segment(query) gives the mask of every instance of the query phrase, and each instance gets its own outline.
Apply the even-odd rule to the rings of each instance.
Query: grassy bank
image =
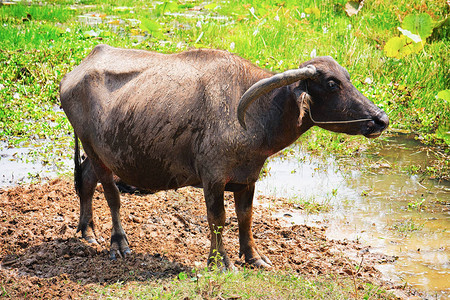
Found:
[[[181,273],[171,281],[161,281],[144,285],[133,283],[111,285],[103,289],[96,289],[95,293],[100,294],[110,299],[121,299],[125,298],[138,299],[353,299],[397,299],[393,294],[369,283],[331,276],[325,276],[314,278],[308,278],[285,272],[268,272],[245,269],[239,272],[222,272],[201,270],[192,272],[192,274]]]

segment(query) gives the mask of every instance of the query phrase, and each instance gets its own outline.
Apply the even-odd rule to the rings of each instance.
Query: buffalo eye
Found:
[[[330,91],[336,91],[339,87],[338,83],[334,82],[336,81],[330,80],[327,82],[327,86]]]

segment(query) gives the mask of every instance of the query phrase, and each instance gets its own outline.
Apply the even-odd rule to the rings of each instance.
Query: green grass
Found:
[[[302,209],[305,213],[310,214],[327,212],[331,209],[332,205],[330,203],[331,198],[335,196],[335,192],[333,189],[333,195],[328,195],[323,199],[317,199],[313,196],[309,198],[304,198],[300,196],[295,196],[286,200],[286,203],[290,204],[299,209]]]
[[[124,298],[131,299],[349,299],[353,298],[362,299],[396,299],[391,295],[381,288],[359,280],[347,279],[330,276],[308,278],[285,272],[270,272],[245,269],[239,272],[222,272],[201,270],[192,272],[192,274],[180,273],[178,277],[170,281],[147,282],[146,284],[130,283],[125,284],[117,283],[95,291],[97,293],[109,299],[120,299]],[[358,289],[355,295],[355,282]]]
[[[46,21],[54,23],[58,22],[63,23],[68,21],[74,17],[76,13],[74,10],[69,9],[65,6],[53,5],[49,2],[42,6],[37,4],[31,5],[7,5],[3,6],[0,10],[0,18],[4,21],[18,24],[23,23],[30,21]]]
[[[437,92],[449,88],[449,30],[447,26],[432,34],[422,52],[399,59],[385,57],[383,46],[389,38],[400,35],[397,28],[405,16],[412,13],[429,13],[435,22],[443,20],[450,10],[445,2],[435,0],[426,2],[400,0],[367,2],[358,16],[348,17],[344,11],[345,0],[320,2],[316,5],[314,1],[237,1],[206,5],[197,17],[190,9],[204,5],[200,2],[158,3],[119,0],[115,1],[83,1],[76,5],[66,1],[52,1],[42,4],[0,6],[0,140],[11,146],[43,146],[49,149],[35,158],[51,163],[71,155],[73,144],[69,135],[71,128],[64,114],[59,108],[58,84],[62,77],[79,63],[97,43],[106,43],[117,47],[138,48],[162,52],[178,52],[194,47],[204,47],[226,49],[244,57],[263,68],[278,71],[294,68],[311,57],[312,51],[319,55],[330,55],[349,70],[354,86],[389,114],[391,131],[412,132],[424,143],[439,145],[444,153],[431,166],[410,168],[410,173],[423,173],[434,178],[450,178],[450,125],[450,103],[436,98]],[[379,143],[379,141],[327,132],[314,127],[299,140],[308,151],[320,155],[331,153],[337,156],[354,156]],[[103,24],[89,26],[81,22],[78,17],[87,13],[95,13],[103,18]],[[305,13],[314,6],[319,10],[320,15]],[[128,19],[141,20],[146,26],[137,25]],[[122,20],[120,25],[111,25],[107,21]],[[177,16],[168,15],[169,12],[181,14]],[[194,15],[191,19],[182,14]]]
[[[410,173],[424,173],[434,178],[450,178],[450,133],[450,102],[436,98],[437,92],[449,88],[449,28],[445,26],[432,34],[422,52],[399,59],[385,57],[383,46],[389,38],[399,35],[397,28],[406,15],[416,13],[428,13],[435,22],[443,20],[450,10],[445,2],[435,0],[426,2],[401,0],[368,2],[357,16],[349,17],[344,12],[345,0],[320,2],[316,5],[314,1],[237,1],[206,5],[198,16],[190,10],[202,2],[156,3],[120,0],[116,1],[87,1],[68,7],[71,3],[67,1],[53,1],[42,4],[0,6],[0,140],[12,146],[49,146],[48,140],[53,140],[52,151],[43,152],[44,161],[54,161],[71,155],[72,142],[68,136],[71,131],[70,125],[59,107],[58,85],[61,78],[78,64],[96,44],[105,43],[119,47],[138,48],[162,52],[178,52],[194,47],[205,47],[225,49],[236,53],[267,69],[279,71],[297,67],[301,62],[308,60],[314,51],[317,55],[331,55],[350,71],[354,85],[365,95],[389,114],[391,131],[412,132],[423,142],[440,146],[443,154],[431,166],[410,168]],[[331,153],[338,156],[356,156],[366,148],[379,144],[376,140],[330,133],[315,127],[300,139],[308,151],[318,154]],[[103,18],[103,24],[88,26],[79,21],[79,16],[88,13],[95,13]],[[320,15],[305,13],[314,6],[319,10]],[[128,19],[141,20],[145,26],[136,25]],[[112,25],[107,21],[122,20],[124,24]],[[177,16],[168,15],[169,11],[181,14]],[[194,14],[191,18],[182,14]]]
[[[162,14],[167,12],[189,13],[189,9],[202,2],[174,3],[165,6],[142,1],[86,1],[69,9],[66,1],[53,1],[42,4],[0,6],[0,55],[1,87],[0,139],[13,144],[32,138],[47,136],[64,136],[70,129],[61,112],[55,112],[54,106],[58,104],[58,84],[64,74],[70,71],[97,43],[107,43],[114,46],[140,48],[163,52],[177,52],[192,47],[206,47],[227,49],[238,54],[267,69],[278,71],[296,67],[299,63],[309,59],[312,51],[319,55],[331,55],[349,70],[356,87],[387,112],[391,119],[391,128],[413,131],[424,141],[448,146],[450,142],[449,136],[450,104],[435,97],[438,92],[449,87],[449,57],[448,28],[430,38],[422,53],[411,55],[401,60],[385,57],[382,48],[387,39],[398,34],[397,29],[402,18],[408,13],[423,12],[429,13],[435,21],[442,20],[448,12],[448,6],[442,1],[429,1],[425,6],[419,1],[374,1],[366,4],[358,15],[350,18],[344,12],[345,1],[323,1],[317,5],[321,15],[306,15],[307,8],[317,7],[314,1],[238,1],[207,6],[200,17],[171,16]],[[114,28],[106,23],[91,27],[78,22],[78,16],[88,12],[101,14],[103,18],[115,16],[127,22]],[[150,20],[153,25],[146,33],[141,25],[133,26],[126,19]],[[57,119],[59,125],[55,128],[42,123],[43,118]],[[350,139],[342,135],[338,139],[346,143]],[[116,10],[120,6],[128,6],[128,9]],[[341,150],[349,152],[346,146],[341,146]],[[214,19],[225,15],[227,19]],[[88,4],[95,7],[87,7],[82,4]],[[373,82],[367,84],[367,77]],[[93,37],[92,31],[99,35]]]
[[[450,113],[450,105],[444,101],[438,101],[435,97],[438,92],[449,87],[449,55],[448,30],[428,41],[423,53],[411,55],[401,60],[385,57],[382,48],[387,39],[398,34],[396,27],[400,25],[400,20],[408,13],[427,12],[437,21],[442,20],[449,9],[442,1],[429,1],[425,6],[418,1],[389,1],[368,2],[359,15],[349,18],[343,10],[345,1],[323,1],[317,6],[321,16],[304,14],[307,8],[315,7],[314,1],[238,1],[209,6],[204,17],[189,18],[160,15],[172,11],[184,13],[193,6],[202,2],[162,6],[144,2],[116,1],[112,2],[90,1],[84,3],[97,6],[92,8],[81,5],[68,9],[64,1],[55,1],[42,5],[13,5],[0,7],[0,45],[2,50],[0,58],[3,84],[2,95],[7,102],[16,102],[22,108],[25,100],[16,101],[13,97],[23,84],[33,86],[23,93],[41,95],[38,103],[57,103],[58,83],[63,75],[79,63],[95,44],[106,43],[116,46],[141,48],[164,52],[177,52],[193,46],[227,49],[247,58],[262,67],[277,71],[296,67],[299,63],[309,59],[311,52],[315,51],[317,55],[331,55],[349,70],[352,75],[354,84],[370,99],[387,111],[391,119],[391,127],[412,130],[425,140],[436,143],[449,144],[448,136]],[[87,12],[94,12],[107,16],[116,16],[125,20],[129,18],[152,21],[155,26],[146,34],[139,26],[121,25],[117,31],[106,24],[93,27],[83,26],[76,17]],[[33,134],[33,129],[17,124],[0,133],[0,138]],[[18,113],[14,106],[2,104],[1,122],[8,123],[12,116]],[[144,41],[137,43],[136,32],[145,35]],[[95,38],[85,34],[92,29],[100,35]],[[214,16],[226,16],[228,20],[216,20]],[[117,6],[127,6],[131,9],[115,10]],[[30,121],[38,120],[40,116],[32,115]],[[366,78],[370,78],[373,83],[367,84]],[[56,131],[48,129],[51,136]],[[34,53],[39,50],[44,53]]]

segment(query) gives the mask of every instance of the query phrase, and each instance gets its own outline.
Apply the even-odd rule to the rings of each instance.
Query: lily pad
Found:
[[[143,31],[146,31],[154,37],[158,39],[160,39],[164,37],[163,33],[162,32],[162,26],[157,22],[153,20],[149,19],[141,19],[141,22],[139,26]]]
[[[438,91],[437,98],[442,99],[446,101],[450,102],[450,91],[448,88],[447,90],[443,90],[439,92]]]
[[[423,49],[423,42],[415,43],[406,36],[402,35],[401,37],[394,37],[388,40],[384,48],[384,53],[385,51],[386,56],[395,58],[400,59],[412,53],[417,53]]]
[[[409,31],[413,34],[417,34],[424,40],[431,35],[434,27],[433,21],[430,15],[426,13],[416,14],[410,14],[406,16],[402,23],[402,28]]]

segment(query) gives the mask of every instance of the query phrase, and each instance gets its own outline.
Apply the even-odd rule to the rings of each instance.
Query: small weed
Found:
[[[2,292],[1,296],[7,298],[5,297],[9,297],[9,295],[4,286],[2,284],[1,289]]]
[[[394,230],[402,234],[408,234],[413,232],[422,230],[424,226],[424,224],[419,224],[415,223],[415,221],[410,218],[409,219],[397,221],[388,229]]]
[[[187,273],[185,272],[180,272],[178,275],[178,279],[182,281],[187,279],[188,277]]]
[[[214,270],[220,270],[224,267],[223,262],[223,257],[219,251],[216,249],[219,249],[222,242],[221,229],[224,227],[220,226],[217,226],[213,225],[214,231],[213,229],[213,233],[215,236],[215,243],[216,241],[215,249],[213,249],[213,255],[208,259],[210,259],[210,263],[209,267]]]
[[[219,251],[216,249],[213,250],[213,254],[210,258],[210,263],[209,267],[213,270],[220,270],[224,267],[223,264],[223,258]]]
[[[331,196],[332,195],[334,197],[338,196],[337,195],[338,190],[339,189],[335,188],[333,189],[332,190]]]
[[[371,191],[364,190],[362,191],[361,191],[360,195],[363,197],[368,197],[370,192]]]
[[[331,208],[330,199],[325,199],[324,201],[320,202],[315,199],[315,197],[312,197],[308,199],[301,198],[300,196],[296,196],[287,200],[287,202],[294,204],[300,208],[301,209],[308,213],[313,213],[326,212],[330,210]]]
[[[409,202],[408,205],[408,209],[410,209],[419,210],[419,211],[423,209],[425,200],[425,198],[422,198],[422,199],[415,202]]]

